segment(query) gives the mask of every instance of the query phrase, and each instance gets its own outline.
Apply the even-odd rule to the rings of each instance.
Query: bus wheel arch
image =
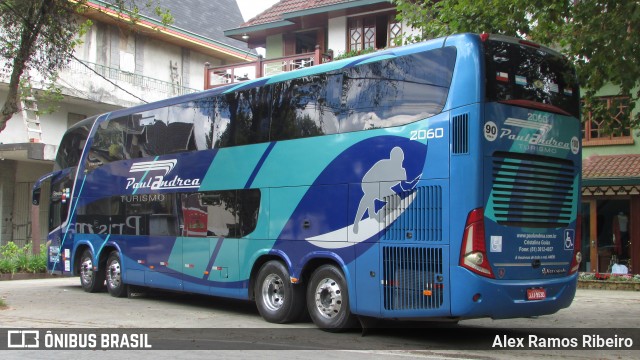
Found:
[[[278,256],[268,256],[260,259],[252,271],[250,290],[253,289],[253,297],[259,312],[266,321],[274,323],[288,323],[301,320],[305,314],[306,307],[305,296],[305,288],[301,285],[292,283],[289,271],[287,266]]]

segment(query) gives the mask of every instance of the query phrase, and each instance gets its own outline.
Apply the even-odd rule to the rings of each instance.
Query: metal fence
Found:
[[[167,94],[167,96],[175,96],[198,92],[199,90],[182,86],[169,82],[160,80],[110,67],[86,61],[79,61],[74,59],[67,65],[67,70],[75,74],[99,75],[115,82],[123,82],[138,87],[147,91],[153,91]]]

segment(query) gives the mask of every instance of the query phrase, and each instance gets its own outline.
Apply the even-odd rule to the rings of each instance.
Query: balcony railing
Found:
[[[299,54],[271,59],[266,60],[261,57],[256,61],[211,67],[208,62],[205,65],[205,89],[209,89],[215,87],[249,80],[308,67],[332,61],[334,57],[332,53],[325,54],[320,52],[319,46],[316,47],[314,52]]]
[[[107,79],[132,85],[143,90],[165,94],[168,97],[192,93],[200,90],[190,88],[182,86],[169,82],[156,79],[133,73],[128,72],[98,64],[86,61],[81,61],[73,59],[68,65],[67,69],[75,74],[97,75]]]

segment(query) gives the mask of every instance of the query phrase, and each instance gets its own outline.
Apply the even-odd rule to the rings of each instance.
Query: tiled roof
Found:
[[[640,154],[627,154],[623,155],[593,156],[583,160],[583,166],[582,175],[583,179],[608,179],[631,178],[640,178]]]
[[[183,0],[179,1],[171,0],[158,0],[151,9],[144,8],[140,11],[145,15],[158,20],[159,16],[154,13],[152,8],[157,4],[164,9],[169,10],[174,19],[172,26],[203,36],[216,41],[236,47],[241,49],[248,50],[246,43],[227,37],[223,33],[225,29],[235,28],[242,24],[243,19],[236,0],[217,0],[213,2],[208,0]]]
[[[241,25],[241,27],[253,26],[282,20],[282,15],[287,13],[321,7],[335,4],[348,2],[352,0],[281,0],[268,9]]]

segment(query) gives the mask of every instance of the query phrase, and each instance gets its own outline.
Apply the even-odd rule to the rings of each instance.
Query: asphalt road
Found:
[[[0,311],[0,328],[5,332],[9,329],[82,329],[89,332],[94,330],[103,332],[140,329],[152,339],[154,350],[134,351],[73,351],[72,357],[89,355],[92,359],[107,358],[133,353],[136,357],[163,359],[212,357],[212,352],[192,349],[215,349],[215,358],[268,358],[291,359],[297,358],[368,359],[379,359],[391,357],[477,359],[547,358],[590,359],[640,359],[640,350],[628,350],[593,348],[589,350],[557,349],[501,350],[494,347],[496,334],[517,346],[517,339],[536,335],[539,339],[581,337],[586,334],[623,338],[631,333],[638,339],[640,323],[640,292],[579,290],[572,306],[555,314],[541,317],[503,320],[479,319],[462,321],[457,325],[437,325],[421,323],[383,323],[363,335],[358,331],[339,334],[331,334],[318,330],[311,322],[283,325],[266,323],[259,315],[253,303],[197,295],[166,293],[149,293],[144,296],[131,298],[114,298],[105,293],[91,294],[83,292],[78,278],[57,278],[44,280],[0,281],[0,296],[10,307]],[[4,359],[68,358],[68,351],[32,351],[4,350],[0,355]],[[192,340],[185,345],[185,339]],[[165,349],[184,349],[190,351]]]

